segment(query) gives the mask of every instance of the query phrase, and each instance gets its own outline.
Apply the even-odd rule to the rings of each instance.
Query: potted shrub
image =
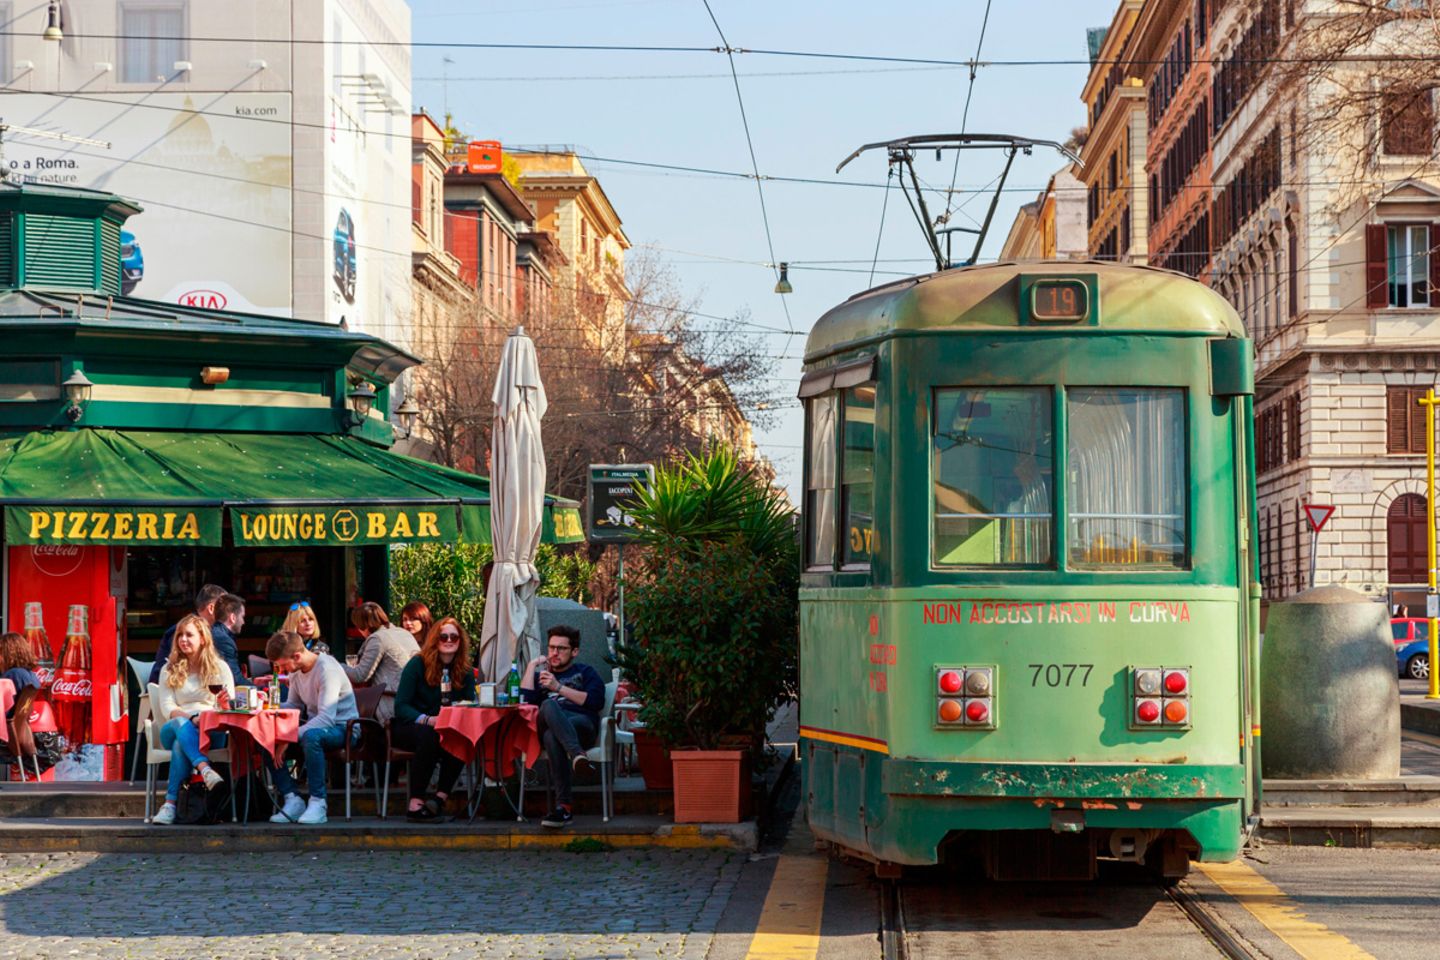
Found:
[[[732,452],[722,448],[658,468],[653,490],[641,495],[632,510],[641,539],[652,548],[648,576],[631,585],[627,599],[635,627],[635,641],[620,652],[620,665],[635,686],[645,727],[671,750],[677,822],[736,820],[743,818],[749,797],[749,770],[756,751],[763,748],[765,726],[777,706],[793,693],[797,648],[798,562],[793,513],[786,499],[759,476],[741,466]]]

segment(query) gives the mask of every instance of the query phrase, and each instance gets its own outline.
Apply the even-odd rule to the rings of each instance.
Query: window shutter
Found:
[[[1410,392],[1403,388],[1391,388],[1387,393],[1387,453],[1407,453],[1408,428],[1407,407]]]
[[[1429,301],[1431,305],[1435,305],[1440,294],[1440,224],[1433,224],[1429,227],[1427,240],[1429,247]]]
[[[1421,391],[1414,389],[1407,389],[1402,392],[1406,395],[1406,399],[1409,416],[1409,445],[1408,449],[1410,453],[1424,453],[1426,449],[1426,427],[1427,419],[1425,409],[1417,402],[1423,395]]]
[[[1388,286],[1388,268],[1386,252],[1386,228],[1384,224],[1369,224],[1365,229],[1366,265],[1366,303],[1368,308],[1383,308],[1389,304]]]

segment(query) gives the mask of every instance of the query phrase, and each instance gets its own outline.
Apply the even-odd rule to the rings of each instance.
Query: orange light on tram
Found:
[[[942,723],[957,723],[961,721],[963,714],[961,702],[959,700],[945,699],[940,701],[939,708],[939,718]]]
[[[1188,706],[1184,700],[1171,700],[1166,702],[1164,713],[1166,722],[1172,724],[1185,724],[1188,720]]]

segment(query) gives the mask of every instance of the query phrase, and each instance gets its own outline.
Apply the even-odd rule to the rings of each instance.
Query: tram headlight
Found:
[[[937,728],[958,728],[992,730],[996,728],[996,666],[992,664],[980,666],[940,664],[933,666],[935,701],[933,717]]]
[[[974,697],[987,697],[991,695],[992,685],[990,670],[986,668],[967,669],[965,680],[965,687],[967,696]]]
[[[1157,668],[1135,668],[1134,673],[1134,689],[1137,694],[1148,697],[1158,695],[1161,688],[1161,671]]]

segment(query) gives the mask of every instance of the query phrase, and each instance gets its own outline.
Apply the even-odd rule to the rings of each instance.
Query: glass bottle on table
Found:
[[[440,702],[442,707],[451,705],[452,701],[452,690],[451,671],[449,667],[444,667],[442,671],[440,686]]]
[[[520,678],[518,666],[518,661],[512,661],[511,667],[505,681],[505,687],[508,702],[512,704],[519,704],[521,700],[520,693]]]

